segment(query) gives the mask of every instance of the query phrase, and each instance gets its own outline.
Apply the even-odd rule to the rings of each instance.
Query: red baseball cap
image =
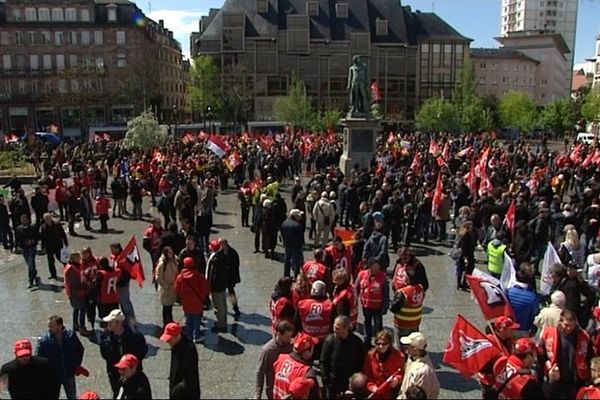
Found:
[[[87,391],[83,393],[78,397],[78,400],[100,400],[100,397],[96,392],[92,391]]]
[[[213,240],[209,242],[209,249],[214,252],[215,252],[221,249],[221,244],[219,240],[217,239],[218,240]]]
[[[315,385],[314,379],[309,379],[304,377],[300,377],[295,379],[291,382],[288,390],[294,399],[301,399],[308,398],[310,391]]]
[[[194,264],[194,259],[191,257],[186,257],[183,259],[183,263],[184,267],[188,268],[192,268],[193,267],[195,263]]]
[[[302,353],[305,351],[309,350],[315,346],[318,342],[318,339],[316,337],[303,333],[299,333],[294,340],[293,345],[294,350],[298,353]]]
[[[124,354],[118,363],[114,365],[117,369],[135,368],[138,364],[138,359],[135,355],[131,354]]]
[[[504,316],[500,316],[495,320],[494,325],[496,329],[518,329],[521,325],[515,322],[509,317]]]
[[[163,333],[160,337],[161,342],[162,341],[167,342],[173,338],[181,334],[182,330],[179,324],[174,322],[172,322],[166,325]]]
[[[26,356],[31,356],[32,354],[32,345],[30,341],[26,339],[22,339],[15,342],[14,347],[15,356],[18,358]]]
[[[517,354],[528,354],[526,353],[535,354],[537,350],[535,343],[531,340],[532,339],[527,338],[520,338],[515,342],[514,349],[514,353]]]

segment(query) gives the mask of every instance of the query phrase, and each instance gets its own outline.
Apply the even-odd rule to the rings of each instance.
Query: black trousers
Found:
[[[55,264],[55,259],[59,260],[60,263],[60,249],[46,249],[46,255],[48,263],[49,272],[51,277],[55,277],[57,276],[57,272]]]

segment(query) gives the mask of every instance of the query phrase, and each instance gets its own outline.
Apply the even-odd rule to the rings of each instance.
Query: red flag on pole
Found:
[[[414,157],[410,167],[410,170],[414,172],[416,175],[420,174],[421,168],[422,167],[421,154],[418,152],[417,152]]]
[[[438,214],[439,209],[441,205],[443,192],[442,176],[441,171],[438,175],[436,186],[434,194],[432,201],[432,216],[437,216]]]
[[[139,253],[136,241],[135,236],[132,237],[116,260],[116,264],[130,274],[133,279],[137,281],[140,287],[142,287],[145,277],[141,259]]]
[[[441,149],[440,149],[438,144],[437,143],[434,139],[431,139],[430,143],[429,152],[431,154],[435,157],[439,156],[441,153]]]
[[[455,322],[449,337],[448,342],[443,354],[443,362],[450,365],[461,373],[465,378],[469,378],[478,372],[490,361],[498,357],[500,353],[500,349],[481,332],[461,315],[457,315]]]
[[[345,245],[352,245],[356,242],[355,237],[356,232],[353,230],[344,228],[340,228],[336,227],[335,229],[334,227],[334,235],[340,237]]]
[[[391,130],[388,135],[387,142],[388,145],[393,145],[396,139],[396,138],[393,132]]]
[[[516,211],[516,207],[514,199],[510,204],[505,217],[504,222],[507,228],[511,234],[514,234],[515,219]]]
[[[503,315],[515,319],[513,310],[505,295],[505,294],[500,284],[493,283],[479,277],[468,275],[466,277],[471,288],[473,296],[476,300],[486,321],[492,320]]]
[[[579,144],[573,148],[569,156],[570,160],[574,162],[574,163],[578,163],[581,162],[583,148],[583,144]]]
[[[455,155],[460,158],[461,158],[468,155],[472,150],[472,147],[470,146],[460,151]]]

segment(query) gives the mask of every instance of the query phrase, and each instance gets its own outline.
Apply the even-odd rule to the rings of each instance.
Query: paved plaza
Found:
[[[240,322],[234,322],[230,310],[228,334],[207,332],[205,344],[197,346],[199,351],[202,398],[252,398],[254,393],[254,380],[256,363],[262,345],[270,339],[269,299],[274,285],[283,272],[283,262],[265,259],[263,253],[253,254],[253,235],[248,228],[241,228],[236,191],[229,190],[219,194],[213,237],[225,237],[240,254],[242,283],[236,288],[242,314]],[[478,384],[473,380],[467,381],[455,371],[441,363],[442,352],[456,315],[460,313],[478,326],[482,326],[482,317],[469,293],[456,291],[453,265],[445,247],[423,247],[416,245],[417,253],[427,269],[430,285],[425,301],[425,314],[420,329],[429,339],[428,350],[435,365],[442,388],[439,398],[479,398]],[[0,301],[3,306],[3,322],[0,327],[1,362],[6,362],[13,358],[12,350],[14,341],[19,338],[30,338],[34,341],[46,331],[47,317],[53,314],[61,315],[69,327],[72,322],[72,312],[62,287],[48,284],[48,271],[45,256],[37,256],[37,267],[43,283],[39,291],[26,291],[27,270],[22,257],[0,250]],[[170,357],[168,346],[158,340],[161,322],[161,305],[154,287],[148,282],[140,289],[132,280],[131,293],[140,329],[146,336],[149,346],[148,356],[144,363],[144,370],[151,381],[153,397],[168,398],[168,376]],[[80,237],[69,237],[71,250],[90,246],[96,256],[108,256],[110,242],[119,241],[124,245],[134,233],[141,247],[143,229],[148,226],[148,222],[113,219],[109,221],[110,233],[86,232],[82,226],[76,229]],[[97,345],[82,337],[85,348],[84,366],[90,370],[90,376],[77,378],[78,393],[88,389],[95,390],[104,398],[111,398],[111,392],[105,370],[105,365]],[[140,247],[147,275],[150,270],[150,258]],[[174,307],[175,319],[183,323],[182,307]],[[207,328],[213,327],[215,314],[211,311],[205,314],[208,319]],[[392,317],[389,311],[384,320],[385,326],[392,327]],[[283,196],[289,204],[289,186],[283,185]],[[152,213],[158,211],[145,202],[145,209]],[[276,251],[281,259],[284,250],[279,246]],[[99,229],[99,221],[92,221],[92,228]],[[306,250],[305,259],[311,259],[311,251]],[[0,397],[5,397],[8,393],[0,393]]]

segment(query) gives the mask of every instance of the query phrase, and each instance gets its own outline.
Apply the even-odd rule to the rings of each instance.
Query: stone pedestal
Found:
[[[374,155],[376,148],[377,129],[379,121],[374,119],[360,118],[347,118],[342,120],[343,132],[343,145],[344,147],[339,166],[345,175],[348,176],[354,165],[359,164],[360,168],[368,168],[370,162]]]

